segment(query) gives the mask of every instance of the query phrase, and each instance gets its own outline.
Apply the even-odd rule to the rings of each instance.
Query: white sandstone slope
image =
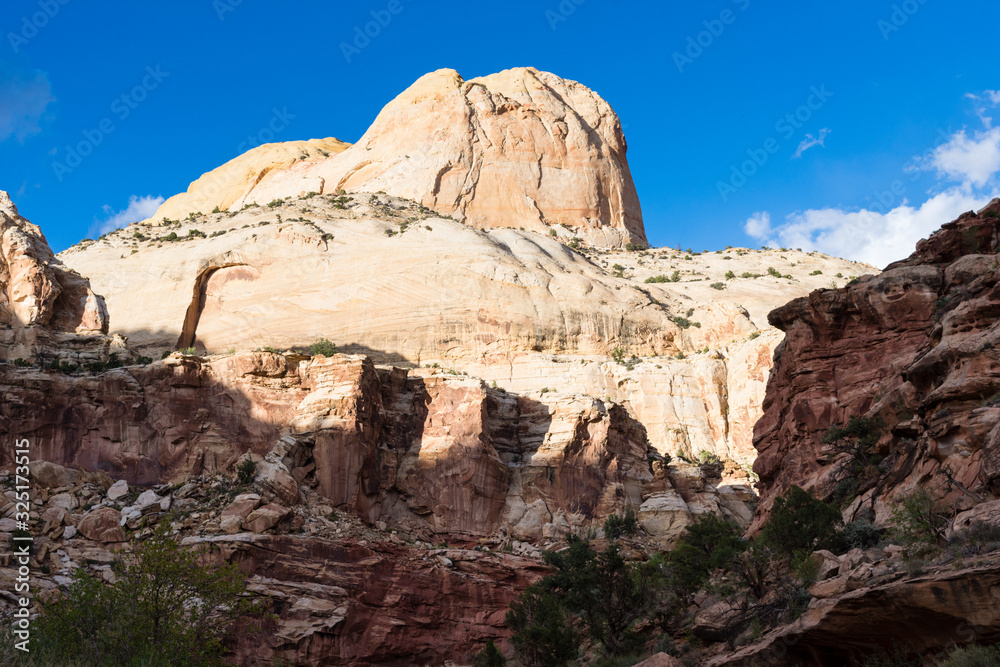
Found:
[[[228,210],[235,202],[243,199],[266,176],[288,171],[301,170],[307,165],[344,151],[350,144],[332,138],[264,144],[256,147],[203,175],[190,184],[186,192],[175,195],[162,204],[150,219],[156,221],[164,219],[183,219],[192,214],[208,213],[214,210]]]

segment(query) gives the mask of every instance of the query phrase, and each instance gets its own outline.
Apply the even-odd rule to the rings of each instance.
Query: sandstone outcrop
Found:
[[[640,205],[626,159],[626,141],[617,115],[599,95],[581,84],[532,68],[517,68],[466,81],[454,70],[444,69],[423,76],[386,106],[355,146],[325,160],[263,177],[233,208],[314,192],[323,193],[381,191],[416,201],[432,210],[478,228],[519,227],[545,232],[553,225],[566,225],[594,245],[623,247],[627,244],[646,245]]]
[[[90,352],[96,346],[98,352],[109,343],[100,335],[107,332],[108,316],[103,299],[92,291],[86,278],[67,268],[52,253],[39,228],[21,217],[6,192],[0,191],[0,360],[32,359],[39,353],[55,355],[57,350],[66,350],[73,347]]]
[[[131,366],[95,376],[68,376],[59,372],[17,368],[0,372],[4,402],[0,409],[0,428],[29,439],[36,456],[60,465],[107,471],[132,483],[148,484],[229,470],[246,454],[257,458],[255,483],[283,505],[295,505],[311,487],[338,509],[417,533],[472,540],[502,533],[514,541],[550,542],[569,532],[598,531],[605,518],[629,504],[638,509],[651,536],[666,546],[700,512],[717,511],[746,523],[750,488],[720,478],[706,479],[698,466],[652,466],[659,456],[650,446],[645,428],[620,405],[587,396],[551,391],[534,398],[488,387],[479,379],[428,369],[378,368],[365,356],[307,357],[250,351],[206,361],[177,354],[149,366]],[[285,518],[277,508],[255,506],[229,512],[255,533],[266,531]],[[148,491],[122,510],[122,521],[136,524],[150,512],[166,511],[171,501]],[[675,497],[669,508],[656,498]],[[24,404],[42,406],[42,410],[22,410]]]
[[[760,453],[754,466],[761,479],[762,500],[755,524],[762,522],[775,496],[794,483],[822,498],[845,502],[845,520],[873,511],[880,526],[889,520],[892,503],[915,488],[926,489],[954,512],[969,510],[1000,495],[1000,410],[995,401],[1000,388],[1000,360],[995,349],[1000,342],[995,325],[997,302],[1000,199],[978,213],[968,212],[919,244],[909,259],[890,265],[880,276],[867,276],[841,290],[819,290],[772,312],[769,320],[787,335],[779,347],[764,403],[764,415],[755,428],[754,443]],[[845,425],[853,418],[866,418],[865,428],[878,439],[869,451],[856,455],[839,448],[826,436],[833,425]]]
[[[1000,639],[1000,563],[992,561],[979,566],[956,569],[949,567],[913,578],[884,566],[882,574],[859,576],[855,585],[836,594],[814,599],[807,610],[792,624],[776,629],[751,645],[703,663],[710,667],[784,665],[795,664],[826,665],[850,664],[863,661],[881,652],[903,651],[909,659],[938,662],[946,658],[951,646],[971,642],[987,645]]]
[[[228,210],[234,203],[243,199],[266,177],[289,171],[300,171],[308,165],[344,151],[351,145],[334,138],[264,144],[253,148],[193,181],[186,192],[171,197],[158,208],[150,220],[160,221],[165,218],[179,220],[215,210]]]

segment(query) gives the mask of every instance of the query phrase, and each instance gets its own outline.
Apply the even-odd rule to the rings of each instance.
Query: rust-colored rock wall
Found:
[[[787,335],[779,347],[764,403],[764,416],[755,426],[754,443],[759,452],[754,468],[761,478],[762,500],[755,525],[761,525],[774,498],[794,483],[827,500],[853,474],[860,480],[857,497],[844,512],[847,520],[870,508],[882,525],[888,519],[891,501],[919,485],[944,498],[953,510],[967,510],[1000,493],[1000,406],[994,398],[1000,390],[1000,331],[994,326],[1000,310],[999,199],[980,212],[965,214],[919,244],[910,259],[890,265],[879,277],[865,277],[841,290],[819,290],[772,312],[769,320]],[[860,416],[882,420],[882,435],[873,453],[879,457],[860,469],[849,455],[822,441],[829,428]]]

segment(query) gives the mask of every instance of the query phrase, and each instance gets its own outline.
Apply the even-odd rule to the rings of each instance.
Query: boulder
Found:
[[[812,554],[812,558],[818,563],[818,569],[816,577],[816,581],[822,581],[832,576],[837,574],[841,565],[841,559],[830,551],[824,550],[818,550]]]
[[[126,538],[120,524],[121,514],[114,508],[105,507],[90,511],[82,518],[77,527],[80,533],[86,538],[103,543],[123,542]]]
[[[735,623],[743,618],[745,611],[729,602],[724,600],[715,603],[700,611],[696,617],[692,629],[694,635],[708,641],[716,642],[728,639]]]
[[[117,481],[108,489],[107,494],[108,499],[113,500],[118,500],[128,495],[129,491],[128,483],[123,479]]]
[[[274,527],[277,525],[290,514],[290,510],[274,503],[269,503],[261,507],[254,510],[243,520],[243,527],[250,532],[261,533]]]
[[[80,472],[48,461],[38,460],[29,462],[29,469],[30,475],[35,483],[44,488],[55,488],[71,486],[75,485],[80,479]]]
[[[235,516],[241,520],[246,518],[249,514],[259,506],[261,502],[261,498],[258,494],[250,493],[237,495],[234,499],[222,512],[221,517],[223,518]]]
[[[1000,499],[982,503],[971,509],[960,513],[956,516],[948,533],[949,539],[980,526],[991,528],[995,531],[1000,532]]]
[[[42,514],[40,518],[49,523],[55,525],[62,525],[68,516],[67,508],[59,506],[48,507]]]
[[[71,510],[76,508],[79,504],[75,496],[69,493],[60,493],[50,497],[47,504],[51,507],[62,508],[66,510]]]
[[[298,485],[295,479],[282,464],[264,460],[257,464],[255,481],[287,504],[294,504],[298,502]]]
[[[219,523],[220,529],[227,534],[234,534],[240,532],[242,528],[242,524],[243,520],[242,517],[235,515],[225,515],[220,518]]]

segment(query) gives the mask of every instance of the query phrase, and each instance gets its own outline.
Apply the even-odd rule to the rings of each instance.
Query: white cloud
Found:
[[[0,63],[0,143],[12,137],[22,142],[28,137],[42,131],[39,123],[49,104],[55,102],[47,76],[40,71],[26,76],[14,71]]]
[[[970,138],[964,129],[952,136],[950,141],[937,148],[931,156],[930,166],[938,170],[941,175],[950,179],[965,182],[969,182],[978,187],[984,186],[1000,169],[1000,127],[974,133]]]
[[[125,209],[115,212],[111,206],[107,205],[103,207],[107,217],[103,220],[96,220],[90,229],[90,237],[99,236],[126,226],[132,223],[150,218],[165,200],[162,196],[153,196],[149,195],[140,197],[133,194],[129,199],[129,204]]]
[[[788,215],[783,223],[772,229],[768,223],[770,219],[767,213],[755,213],[745,224],[746,232],[762,243],[774,247],[789,247],[820,251],[830,255],[867,263],[881,269],[891,262],[903,259],[913,252],[917,241],[930,235],[944,223],[955,219],[962,213],[982,207],[990,199],[975,195],[963,187],[955,187],[933,197],[918,207],[903,204],[885,213],[863,209],[859,211],[847,211],[835,208],[813,209]]]
[[[770,226],[771,218],[767,211],[754,213],[746,222],[744,228],[747,234],[756,239],[763,241],[771,235],[772,231]]]
[[[792,159],[800,158],[804,152],[818,145],[825,148],[825,138],[832,132],[827,128],[822,128],[819,132],[817,137],[814,138],[811,133],[807,133],[792,157]]]
[[[968,94],[967,98],[984,103],[977,111],[984,128],[970,134],[964,129],[947,137],[944,143],[912,161],[915,171],[935,171],[940,179],[951,183],[938,188],[920,205],[911,205],[905,197],[905,183],[900,190],[893,189],[890,200],[877,210],[833,208],[813,209],[790,214],[779,224],[773,225],[768,211],[754,213],[743,226],[746,233],[763,244],[771,246],[801,248],[868,263],[881,268],[912,253],[917,242],[967,211],[979,209],[993,198],[1000,186],[1000,127],[992,128],[990,118],[984,116],[987,105],[1000,106],[1000,91],[987,90],[982,95]],[[800,145],[800,152],[820,142],[825,135],[821,132],[818,140],[810,137]],[[900,203],[889,211],[885,206]]]

